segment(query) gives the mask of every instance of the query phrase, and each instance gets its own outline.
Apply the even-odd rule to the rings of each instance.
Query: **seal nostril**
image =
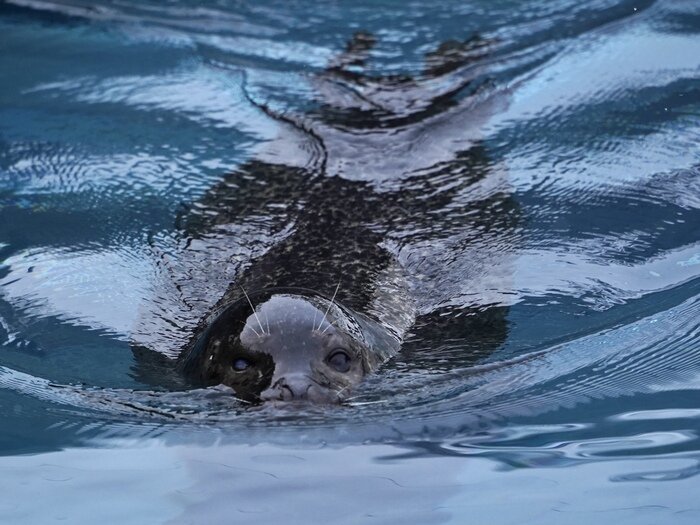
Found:
[[[293,374],[290,376],[285,376],[278,379],[273,383],[271,387],[263,391],[259,396],[262,401],[284,401],[307,400],[315,398],[314,382],[311,378],[305,375],[297,374]]]
[[[279,400],[287,401],[299,399],[308,399],[308,392],[312,385],[306,378],[286,377],[287,378],[282,378],[276,382],[274,388],[278,395]]]

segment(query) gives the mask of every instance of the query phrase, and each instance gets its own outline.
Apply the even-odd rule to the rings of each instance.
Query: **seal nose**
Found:
[[[313,383],[309,379],[303,376],[287,376],[279,379],[268,389],[262,392],[260,396],[263,401],[274,400],[278,400],[287,401],[308,399],[308,393]]]

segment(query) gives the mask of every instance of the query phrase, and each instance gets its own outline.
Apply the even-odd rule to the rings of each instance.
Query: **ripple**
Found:
[[[617,415],[612,417],[611,420],[616,421],[646,421],[665,420],[700,418],[700,409],[693,409],[673,408],[671,409],[667,409],[645,410],[629,412]]]
[[[349,407],[271,406],[248,408],[234,399],[226,387],[184,392],[154,392],[61,385],[4,367],[0,371],[0,385],[49,402],[89,410],[96,416],[117,422],[146,418],[170,424],[229,426],[232,431],[257,433],[274,426],[284,432],[280,436],[300,433],[328,438],[331,434],[353,440],[384,439],[401,434],[404,439],[421,436],[428,429],[432,437],[469,433],[502,420],[544,413],[606,398],[681,389],[688,391],[700,376],[700,355],[695,351],[698,326],[697,310],[700,299],[696,297],[669,311],[604,333],[591,336],[511,361],[429,376],[416,375],[410,379],[404,375],[381,374],[370,379]],[[697,438],[692,432],[673,432],[626,437],[623,442],[602,438],[562,450],[566,457],[600,456],[619,449],[630,451],[640,448],[666,447]]]
[[[207,7],[149,3],[16,0],[0,7],[9,47],[3,62],[18,80],[3,85],[0,152],[1,340],[0,386],[39,414],[46,409],[63,418],[53,429],[93,436],[174,436],[178,431],[242,442],[266,441],[356,443],[387,440],[425,447],[425,454],[493,456],[503,468],[564,466],[629,457],[664,459],[663,467],[614,476],[616,482],[684,479],[697,473],[696,408],[682,404],[700,389],[698,341],[698,209],[698,44],[694,6],[686,2],[596,1],[533,2],[526,8],[458,2],[435,5],[413,2],[382,16],[377,5],[244,5]],[[241,267],[284,239],[294,227],[289,182],[263,172],[231,201],[246,212],[191,239],[175,223],[184,207],[205,224],[214,207],[201,198],[217,183],[237,188],[236,167],[252,159],[298,167],[368,187],[374,203],[388,212],[372,225],[407,270],[424,320],[403,353],[365,383],[345,407],[248,407],[223,388],[171,392],[146,390],[133,376],[130,343],[141,343],[172,357]],[[317,76],[358,28],[380,37],[368,60],[365,85],[335,85],[351,109],[358,100],[374,102],[390,117],[371,115],[385,128],[365,130],[365,120],[317,124],[322,139],[343,144],[333,151],[305,132],[328,87]],[[425,56],[440,42],[477,33],[490,43],[488,57],[415,89],[396,79],[424,72]],[[412,121],[446,97],[453,104],[421,128]],[[462,326],[462,339],[442,330],[444,318]],[[33,67],[17,66],[31,50]],[[483,335],[491,322],[500,337]]]

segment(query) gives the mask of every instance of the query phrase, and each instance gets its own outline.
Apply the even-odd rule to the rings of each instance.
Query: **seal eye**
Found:
[[[251,365],[250,361],[244,358],[238,358],[236,359],[235,359],[232,366],[235,371],[244,371],[250,367]]]
[[[339,372],[344,373],[350,371],[351,358],[345,351],[341,350],[336,350],[328,357],[327,362],[332,368]]]

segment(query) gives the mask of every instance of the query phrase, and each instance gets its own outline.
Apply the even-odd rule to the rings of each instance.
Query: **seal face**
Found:
[[[276,293],[252,306],[252,302],[239,301],[224,309],[198,339],[181,364],[183,371],[192,379],[205,385],[222,384],[231,387],[238,398],[252,402],[279,401],[308,401],[316,403],[339,403],[346,397],[352,387],[358,383],[393,351],[385,343],[383,348],[377,348],[379,341],[371,337],[372,329],[367,320],[323,297]]]

